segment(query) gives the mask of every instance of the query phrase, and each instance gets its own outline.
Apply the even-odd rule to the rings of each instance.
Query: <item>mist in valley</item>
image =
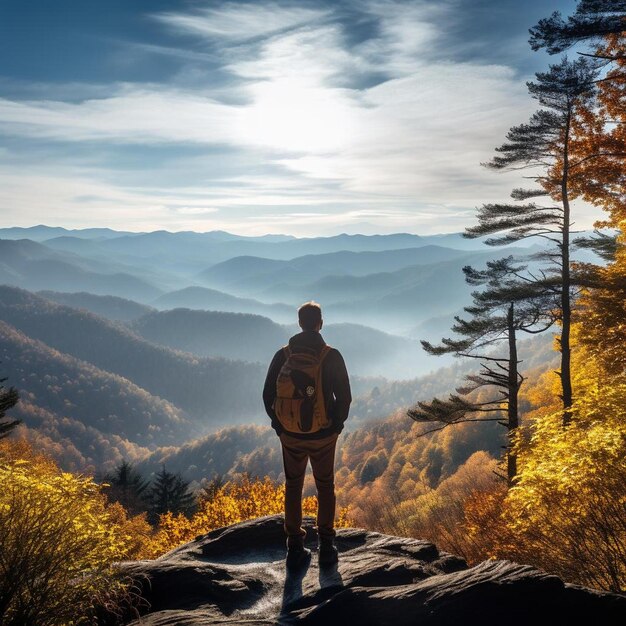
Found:
[[[221,232],[167,232],[127,233],[106,229],[66,230],[41,226],[0,230],[0,325],[0,358],[11,382],[23,390],[18,415],[46,448],[53,450],[71,467],[103,469],[127,457],[139,460],[214,434],[222,429],[269,425],[261,400],[262,384],[272,355],[297,332],[297,306],[311,299],[322,304],[324,315],[323,338],[343,353],[351,378],[354,400],[348,429],[385,417],[432,393],[452,391],[468,368],[450,356],[434,357],[423,351],[420,340],[435,342],[450,334],[450,325],[470,299],[471,287],[464,282],[463,266],[480,267],[503,253],[456,234],[436,236],[398,235],[345,235],[299,239],[286,236],[244,237]],[[538,247],[509,246],[507,252],[522,262],[532,263]],[[235,446],[228,470],[239,454]]]

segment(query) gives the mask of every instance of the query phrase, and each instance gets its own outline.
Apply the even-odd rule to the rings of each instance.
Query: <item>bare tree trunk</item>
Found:
[[[508,374],[508,382],[507,435],[508,439],[507,446],[507,479],[509,488],[513,486],[517,473],[517,457],[513,449],[513,438],[519,425],[518,404],[518,392],[519,388],[518,375],[518,360],[516,340],[516,333],[514,321],[514,306],[511,302],[507,315],[509,353]]]
[[[568,195],[569,160],[569,140],[571,121],[571,109],[568,114],[565,131],[563,155],[563,170],[561,182],[561,190],[563,209],[563,222],[561,251],[562,255],[562,281],[561,290],[562,330],[560,340],[561,362],[560,376],[562,385],[563,419],[563,425],[567,426],[571,420],[571,409],[573,398],[571,375],[571,349],[570,345],[571,311],[570,290],[571,286],[570,265],[570,207]]]

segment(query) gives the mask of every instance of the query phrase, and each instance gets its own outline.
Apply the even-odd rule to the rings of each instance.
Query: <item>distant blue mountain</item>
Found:
[[[53,250],[41,244],[28,240],[0,240],[0,284],[12,285],[36,291],[47,289],[57,291],[85,291],[96,294],[130,297],[139,301],[153,300],[163,292],[150,283],[130,274],[121,272],[109,273],[94,271],[97,266],[93,261]]]
[[[209,311],[216,311],[236,313],[249,313],[268,316],[275,320],[287,322],[294,320],[296,315],[295,308],[281,303],[271,304],[265,304],[253,299],[241,298],[217,290],[196,286],[192,286],[161,295],[151,303],[155,308],[163,310],[165,309],[184,308]]]
[[[300,285],[331,276],[360,276],[387,271],[395,271],[410,266],[440,262],[468,256],[467,250],[458,250],[432,245],[427,245],[420,247],[406,248],[378,251],[342,251],[313,255],[307,255],[288,260],[267,259],[253,256],[240,256],[215,265],[197,275],[198,280],[209,286],[243,292],[253,293],[283,284]]]
[[[54,237],[71,236],[83,239],[94,239],[118,237],[122,235],[130,235],[134,234],[126,231],[118,231],[108,228],[67,229],[60,227],[53,227],[42,225],[28,227],[20,227],[0,228],[0,239],[28,239],[41,242],[45,241]]]
[[[308,265],[320,264],[324,266],[328,274],[345,273],[361,275],[375,270],[376,260],[367,256],[350,258],[350,253],[381,253],[379,261],[385,259],[377,271],[391,271],[423,261],[408,258],[411,254],[426,257],[428,252],[398,252],[405,250],[429,247],[435,261],[462,251],[478,250],[484,247],[479,240],[466,240],[459,234],[421,236],[405,233],[382,235],[353,235],[343,234],[331,237],[298,238],[276,234],[253,237],[241,236],[222,231],[200,233],[191,231],[171,232],[163,230],[141,233],[103,229],[74,230],[43,226],[0,229],[0,238],[11,239],[25,238],[44,243],[52,249],[75,254],[103,265],[107,273],[114,271],[130,273],[167,291],[180,284],[181,277],[190,284],[192,278],[216,265],[237,257],[254,257],[258,259],[290,261],[312,255],[318,258],[301,260],[295,275]],[[206,285],[220,288],[223,283],[213,282],[207,277]],[[339,254],[336,258],[319,258],[319,256]],[[381,255],[396,250],[398,255]],[[308,280],[322,277],[319,273]],[[453,252],[444,252],[447,247]],[[408,255],[404,261],[401,255]]]

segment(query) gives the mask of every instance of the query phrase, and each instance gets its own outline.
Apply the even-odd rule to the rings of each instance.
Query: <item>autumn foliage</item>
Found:
[[[104,607],[113,608],[126,596],[126,583],[116,576],[112,564],[127,556],[130,534],[124,530],[127,520],[116,523],[110,515],[106,500],[97,484],[91,479],[60,471],[52,461],[34,453],[26,443],[2,441],[0,445],[0,574],[0,623],[7,626],[36,624],[40,626],[68,624],[92,624],[95,613]]]
[[[140,553],[143,558],[154,558],[163,554],[214,529],[266,515],[279,514],[284,513],[284,485],[268,478],[255,479],[245,476],[237,480],[231,481],[207,490],[199,498],[197,511],[190,519],[182,514],[175,515],[171,513],[161,514],[156,533],[146,541]],[[317,512],[317,498],[307,496],[303,501],[303,514],[315,516]],[[346,508],[340,510],[336,523],[337,527],[345,527],[350,525]]]
[[[131,516],[120,503],[108,501],[106,485],[98,484],[91,478],[61,471],[49,457],[35,453],[26,440],[0,440],[0,607],[0,622],[4,626],[86,624],[96,623],[98,615],[112,615],[132,607],[132,581],[118,576],[114,563],[124,560],[156,557],[216,528],[265,515],[282,513],[284,509],[284,485],[269,479],[253,479],[247,476],[222,484],[214,484],[200,495],[196,514],[189,518],[182,514],[164,513],[155,528],[146,521],[146,512]],[[307,497],[303,502],[304,515],[316,515],[317,498]],[[348,526],[347,509],[340,509],[336,526]]]
[[[519,449],[524,469],[517,486],[510,491],[504,503],[502,518],[509,532],[505,545],[499,546],[496,551],[522,562],[527,562],[557,573],[568,581],[616,591],[626,588],[626,432],[626,384],[604,388],[589,389],[575,404],[572,422],[566,430],[560,426],[558,413],[545,416],[532,424],[530,441]]]

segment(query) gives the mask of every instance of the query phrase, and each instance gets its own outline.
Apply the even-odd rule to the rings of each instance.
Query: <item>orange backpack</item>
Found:
[[[325,345],[320,352],[313,350],[307,350],[303,352],[292,352],[288,345],[283,349],[286,359],[278,374],[276,386],[277,392],[273,407],[278,419],[285,430],[294,433],[314,433],[330,426],[331,422],[327,415],[322,386],[322,362],[330,350],[330,346]]]

